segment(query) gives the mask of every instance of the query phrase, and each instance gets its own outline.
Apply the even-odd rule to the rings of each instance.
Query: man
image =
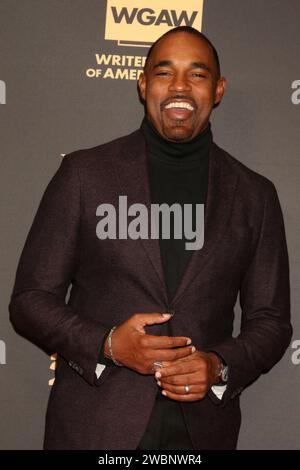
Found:
[[[273,366],[283,355],[291,338],[288,259],[282,214],[274,184],[249,169],[214,144],[209,119],[212,111],[221,101],[227,81],[221,76],[217,51],[206,37],[191,27],[179,27],[166,33],[151,47],[139,85],[140,96],[145,103],[146,113],[141,128],[131,134],[104,145],[67,155],[45,192],[21,256],[10,306],[11,321],[18,332],[48,351],[58,353],[56,379],[51,391],[46,420],[45,449],[235,449],[240,426],[239,394],[247,385]],[[159,238],[135,239],[115,236],[99,239],[99,215],[104,215],[101,204],[109,204],[117,208],[120,195],[126,195],[128,206],[139,203],[150,209],[151,204],[190,204],[192,208],[190,219],[195,222],[197,204],[205,204],[205,240],[202,248],[191,252],[185,248],[186,236],[164,238],[160,230]],[[233,309],[239,293],[242,310],[241,332],[237,338],[232,337]],[[72,287],[67,306],[64,299],[71,283]]]

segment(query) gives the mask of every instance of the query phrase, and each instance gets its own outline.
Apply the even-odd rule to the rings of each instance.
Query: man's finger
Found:
[[[196,401],[197,401],[205,396],[202,394],[191,394],[193,393],[186,394],[178,394],[163,390],[162,394],[167,397],[172,399],[175,401],[187,402]]]
[[[180,347],[188,345],[192,342],[190,338],[186,337],[177,337],[163,336],[151,335],[147,334],[143,339],[146,345],[151,349],[166,349]],[[157,351],[157,354],[159,354],[159,351]]]
[[[158,324],[166,322],[172,317],[172,315],[166,312],[167,313],[148,312],[150,313],[138,313],[134,314],[130,320],[133,323],[136,330],[144,334],[146,334],[146,332],[144,328],[145,326],[150,325]]]
[[[186,346],[188,347],[183,347],[175,349],[173,349],[157,350],[157,354],[158,355],[153,358],[153,362],[156,361],[162,362],[162,364],[164,364],[165,360],[170,362],[170,364],[173,364],[176,359],[184,357],[193,354],[194,350],[194,346]]]
[[[157,378],[162,379],[169,376],[176,375],[180,375],[195,372],[195,366],[194,361],[177,361],[179,362],[175,365],[171,365],[167,367],[163,367],[158,370],[155,374],[156,379]]]
[[[164,361],[163,367],[167,367],[170,366],[175,365],[180,362],[189,360],[194,359],[194,355],[195,351],[194,350],[192,355],[191,353],[191,355],[179,358],[174,361]]]
[[[195,358],[195,352],[197,352],[198,351],[193,351],[193,353],[189,355],[184,356],[174,360],[175,361],[165,361],[167,360],[162,361],[162,367],[166,368],[169,366],[174,366],[178,363],[179,363],[183,361],[189,361]]]
[[[150,312],[148,313],[136,313],[134,316],[134,320],[136,320],[139,325],[143,326],[156,324],[165,322],[171,318],[173,316],[169,313],[165,312],[165,313]]]

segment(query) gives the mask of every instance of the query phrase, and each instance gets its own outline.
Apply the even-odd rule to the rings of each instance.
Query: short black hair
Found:
[[[150,58],[155,47],[159,42],[163,38],[171,34],[183,32],[194,35],[200,39],[205,41],[209,46],[211,48],[216,65],[217,74],[217,78],[221,77],[220,63],[218,54],[216,49],[210,40],[202,33],[196,29],[190,26],[180,26],[169,30],[157,39],[151,46],[148,52],[145,63],[144,68],[145,73]]]

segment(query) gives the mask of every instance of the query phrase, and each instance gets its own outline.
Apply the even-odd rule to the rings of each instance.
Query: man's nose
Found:
[[[174,74],[172,81],[170,82],[169,89],[171,91],[189,91],[191,88],[191,86],[188,80],[188,78],[185,74],[181,74],[177,73],[179,74]]]

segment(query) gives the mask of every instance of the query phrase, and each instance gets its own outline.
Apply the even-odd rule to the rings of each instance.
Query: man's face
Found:
[[[212,50],[206,42],[191,34],[181,32],[168,35],[156,45],[153,51],[145,73],[140,75],[139,82],[140,93],[146,104],[147,116],[154,127],[165,139],[175,141],[187,141],[192,139],[206,128],[214,105],[221,101],[225,87],[225,79],[217,77],[217,69]]]

